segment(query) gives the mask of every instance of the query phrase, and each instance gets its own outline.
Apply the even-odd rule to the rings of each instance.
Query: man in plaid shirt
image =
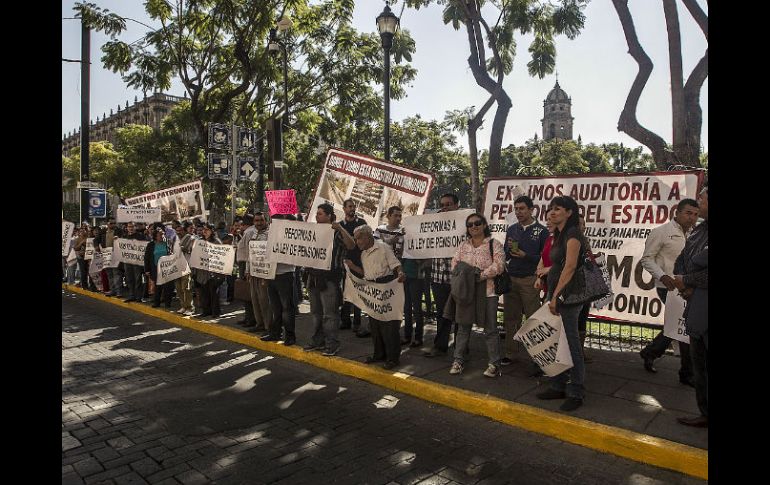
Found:
[[[444,308],[448,299],[451,289],[451,262],[452,258],[434,258],[431,265],[432,273],[432,279],[431,286],[434,296],[436,304],[436,313],[437,331],[432,349],[422,354],[427,357],[433,357],[447,354],[449,343],[449,335],[452,328],[452,321],[443,317]],[[459,200],[456,194],[449,193],[441,196],[439,200],[440,208],[438,212],[456,211],[459,207]]]

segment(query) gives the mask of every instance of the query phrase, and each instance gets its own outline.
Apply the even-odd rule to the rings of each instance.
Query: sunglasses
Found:
[[[477,227],[481,226],[485,224],[484,221],[480,220],[476,220],[475,222],[467,222],[466,225],[467,228],[476,227]]]

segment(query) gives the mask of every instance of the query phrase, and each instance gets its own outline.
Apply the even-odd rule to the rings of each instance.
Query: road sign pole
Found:
[[[232,150],[232,163],[230,172],[231,174],[231,224],[234,224],[236,211],[236,189],[238,174],[236,171],[238,164],[236,152],[237,148],[237,142],[238,134],[234,119],[233,119],[231,132]]]

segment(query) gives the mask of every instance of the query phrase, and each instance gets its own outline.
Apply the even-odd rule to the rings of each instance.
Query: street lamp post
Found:
[[[276,136],[276,140],[280,140],[280,146],[276,146],[276,150],[279,155],[275,160],[280,162],[281,166],[274,166],[273,172],[274,176],[274,189],[280,189],[282,176],[283,151],[283,132],[288,130],[289,122],[288,78],[288,57],[286,41],[286,36],[289,34],[284,34],[284,41],[278,40],[277,31],[286,32],[292,25],[292,21],[288,16],[284,16],[277,22],[277,28],[270,29],[270,36],[268,46],[268,51],[276,55],[279,48],[282,52],[283,58],[283,69],[284,111],[281,123],[275,123],[280,126],[280,131]]]
[[[380,34],[384,51],[384,115],[385,119],[384,130],[384,152],[386,161],[390,161],[390,129],[389,125],[390,121],[390,50],[392,46],[393,37],[398,26],[399,20],[392,12],[387,2],[384,10],[376,19],[377,28]]]

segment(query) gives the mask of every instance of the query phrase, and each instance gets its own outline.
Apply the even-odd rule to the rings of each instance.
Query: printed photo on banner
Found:
[[[113,253],[112,258],[113,262],[116,266],[120,263],[144,266],[144,255],[146,247],[149,243],[149,241],[143,241],[120,238],[115,238],[113,244]]]
[[[276,265],[268,259],[268,241],[249,241],[249,257],[250,275],[254,277],[266,279],[275,279]]]
[[[330,224],[323,224],[277,219],[272,221],[267,241],[270,261],[325,270],[330,269],[333,250],[334,232]]]
[[[62,256],[67,256],[69,252],[70,248],[70,242],[72,239],[74,233],[74,229],[75,225],[73,223],[66,221],[62,221]]]
[[[139,222],[150,224],[156,222],[161,222],[161,208],[131,208],[122,206],[117,209],[116,216],[116,223]]]
[[[394,206],[401,207],[404,217],[423,213],[429,195],[434,183],[434,178],[432,174],[393,164],[365,155],[338,149],[330,149],[327,154],[326,162],[319,179],[308,220],[312,223],[315,219],[315,208],[322,203],[332,204],[339,219],[343,216],[343,202],[349,198],[356,202],[357,212],[370,226],[375,227],[386,221],[387,208]]]
[[[405,217],[401,220],[405,231],[403,257],[409,259],[445,258],[449,258],[454,256],[458,248],[467,238],[465,222],[468,216],[476,211],[470,209],[462,209],[462,210]]]
[[[508,225],[516,221],[513,207],[516,198],[521,195],[529,196],[534,203],[532,216],[544,226],[548,206],[553,198],[562,195],[570,196],[577,202],[580,212],[585,218],[586,228],[585,235],[594,253],[604,253],[613,296],[610,301],[603,301],[602,309],[592,308],[591,315],[616,320],[662,325],[664,306],[656,293],[652,275],[642,269],[641,262],[645,242],[651,230],[669,221],[674,217],[678,203],[685,198],[696,199],[703,176],[702,171],[689,170],[670,172],[654,172],[642,174],[596,174],[543,177],[508,177],[487,179],[484,191],[484,213],[493,236],[503,243]]]
[[[157,272],[157,284],[161,285],[192,273],[186,259],[182,255],[180,245],[177,239],[174,244],[173,254],[160,257],[158,261]]]
[[[159,208],[161,212],[161,222],[198,218],[206,222],[206,215],[202,182],[199,180],[148,193],[125,199],[126,206],[132,208]]]
[[[404,294],[404,285],[396,280],[386,283],[376,283],[358,278],[347,271],[344,294],[344,300],[350,302],[367,313],[372,318],[381,321],[401,320],[403,316],[405,295]]]
[[[299,213],[295,190],[293,189],[288,189],[286,190],[271,190],[265,191],[265,195],[269,208],[270,216],[277,214],[295,214]]]
[[[190,267],[222,274],[227,275],[232,275],[235,258],[235,248],[229,245],[212,243],[201,240],[196,240],[193,246],[189,263]]]

